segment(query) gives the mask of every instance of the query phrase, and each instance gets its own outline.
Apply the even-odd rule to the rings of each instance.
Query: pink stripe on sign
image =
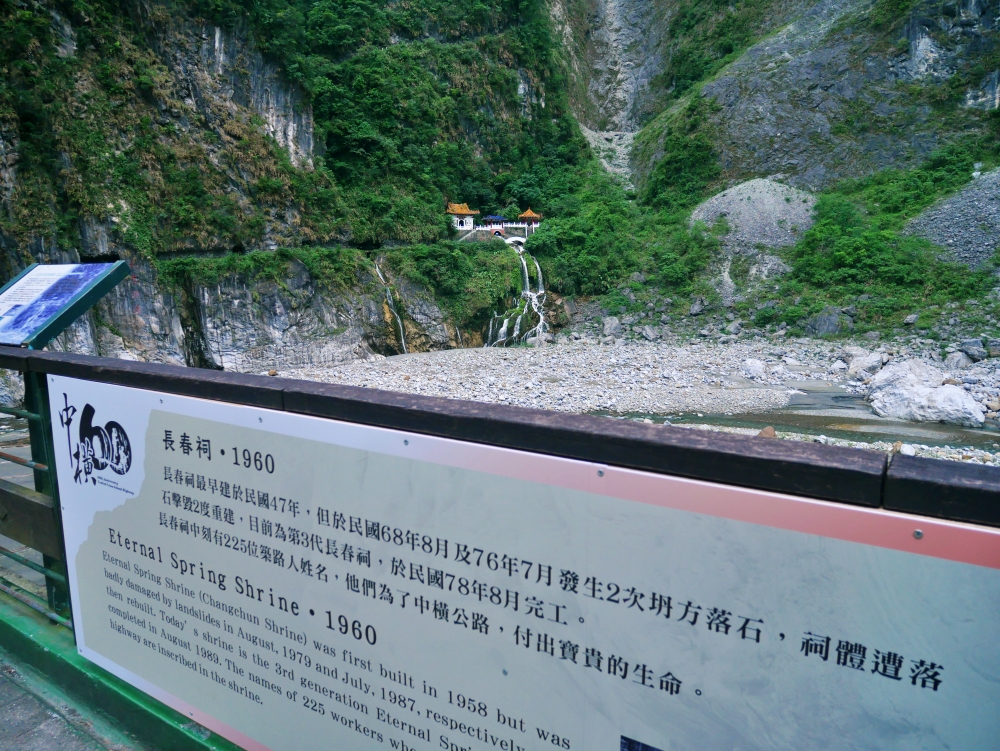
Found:
[[[986,567],[1000,570],[1000,529],[812,499],[592,463],[434,437],[387,431],[408,439],[409,450],[400,451],[394,444],[389,453],[419,460],[684,511]]]
[[[782,529],[992,568],[1000,570],[1000,530],[895,512],[746,489],[739,489],[679,478],[673,478],[678,482],[696,486],[685,492],[665,494],[641,493],[652,488],[635,478],[630,478],[629,483],[634,485],[630,500]]]

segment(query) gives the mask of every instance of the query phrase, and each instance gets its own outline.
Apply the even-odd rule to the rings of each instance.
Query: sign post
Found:
[[[48,375],[74,624],[81,655],[247,749],[301,751],[337,748],[431,751],[645,751],[660,749],[990,749],[1000,735],[1000,619],[1000,531],[411,433]]]
[[[0,344],[18,346],[30,349],[42,349],[127,276],[130,271],[126,261],[112,263],[44,265],[34,263],[0,289]],[[44,375],[25,372],[24,376],[25,388],[25,411],[41,419],[29,419],[29,436],[33,462],[47,469],[34,468],[35,490],[53,499],[53,511],[58,529],[60,515],[58,488],[52,476],[54,460],[48,433],[49,420],[47,391]],[[46,584],[49,609],[64,613],[69,607],[67,588],[60,582],[47,577]],[[43,556],[43,567],[65,575],[64,563],[46,552]]]

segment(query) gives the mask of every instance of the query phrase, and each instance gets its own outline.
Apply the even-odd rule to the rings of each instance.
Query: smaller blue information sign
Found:
[[[92,304],[128,274],[128,267],[123,261],[112,263],[43,265],[38,264],[31,266],[0,290],[0,344],[39,348],[43,346],[86,310]]]

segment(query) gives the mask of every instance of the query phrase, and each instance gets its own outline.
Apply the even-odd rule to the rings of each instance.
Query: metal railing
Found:
[[[47,505],[51,507],[54,521],[56,514],[55,498],[51,493],[47,494],[41,491],[55,486],[54,473],[48,458],[52,455],[50,430],[43,415],[38,412],[15,408],[7,405],[0,405],[0,413],[28,421],[34,438],[40,438],[45,448],[45,461],[39,461],[35,449],[38,440],[32,440],[32,458],[28,459],[0,450],[0,462],[12,463],[32,470],[35,474],[35,492],[3,480],[0,489],[0,523],[7,522],[11,514],[19,511],[17,501],[19,497],[32,506]],[[32,609],[43,614],[53,622],[72,630],[73,624],[68,615],[68,583],[65,574],[51,567],[58,558],[42,553],[43,565],[3,546],[0,546],[0,555],[20,565],[45,577],[47,598],[43,599],[35,593],[4,576],[0,575],[0,591],[10,596]],[[26,394],[29,387],[29,379],[25,377]],[[58,608],[62,613],[56,612],[57,603],[66,603]],[[45,475],[45,480],[39,481],[39,474]]]
[[[55,453],[50,422],[46,375],[50,374],[419,433],[647,471],[822,500],[1000,527],[1000,469],[954,462],[881,453],[821,445],[643,425],[632,422],[335,385],[68,354],[0,347],[0,368],[21,371],[25,381],[25,408],[0,407],[0,412],[28,421],[32,455],[29,460],[0,451],[0,461],[11,461],[34,471],[35,491],[0,479],[0,533],[44,554],[42,565],[0,546],[0,554],[45,577],[47,601],[0,576],[0,590],[42,613],[55,623],[71,628],[59,495],[54,470]]]

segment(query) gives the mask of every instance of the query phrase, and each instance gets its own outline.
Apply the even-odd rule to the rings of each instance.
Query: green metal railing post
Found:
[[[41,421],[29,420],[29,437],[33,461],[46,465],[48,471],[34,470],[35,490],[51,497],[61,545],[65,551],[57,478],[55,472],[55,453],[51,427],[46,374],[25,372],[25,409],[41,416]],[[48,605],[51,610],[66,617],[70,617],[70,606],[69,591],[66,583],[46,577],[46,586]],[[43,566],[59,573],[65,578],[67,571],[65,562],[43,554]]]

